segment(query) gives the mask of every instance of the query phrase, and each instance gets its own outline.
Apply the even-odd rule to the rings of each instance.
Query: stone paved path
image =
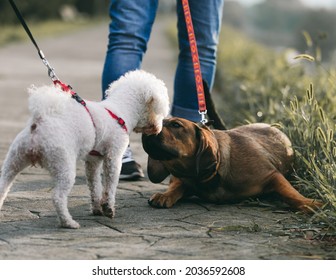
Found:
[[[76,220],[80,222],[81,228],[77,230],[70,230],[57,227],[56,213],[51,201],[52,186],[49,175],[42,169],[32,168],[26,169],[17,179],[3,206],[0,218],[0,259],[194,259],[336,259],[335,247],[330,244],[306,238],[314,231],[297,230],[296,224],[302,217],[293,213],[265,206],[254,207],[250,205],[215,205],[192,200],[177,204],[174,208],[167,210],[154,209],[148,206],[147,201],[152,193],[165,189],[166,184],[153,185],[147,178],[137,182],[120,182],[117,197],[116,216],[114,220],[90,215],[89,206],[89,194],[85,182],[83,163],[79,163],[76,184],[69,198],[70,211]],[[49,83],[46,70],[37,57],[35,49],[29,42],[0,47],[0,166],[11,142],[24,125],[28,117],[26,88],[31,84],[41,85]],[[37,41],[62,81],[69,82],[82,97],[93,100],[100,100],[100,80],[107,36],[107,26],[103,24],[70,34]],[[143,67],[165,81],[171,94],[175,64],[175,52],[164,35],[164,31],[167,21],[163,19],[158,19],[154,28],[148,52]],[[146,170],[147,157],[142,148],[139,135],[132,134],[132,147],[136,158]]]

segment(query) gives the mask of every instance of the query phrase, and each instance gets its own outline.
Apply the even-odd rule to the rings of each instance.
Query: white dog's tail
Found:
[[[42,117],[46,115],[50,115],[59,114],[67,110],[69,104],[68,100],[71,99],[71,95],[63,91],[59,88],[54,86],[46,86],[38,87],[32,86],[28,89],[29,97],[29,110],[34,118]]]

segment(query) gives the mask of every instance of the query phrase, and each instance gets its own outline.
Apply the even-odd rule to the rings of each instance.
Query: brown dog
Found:
[[[149,203],[152,207],[170,208],[180,199],[186,196],[195,195],[204,200],[216,203],[223,203],[242,199],[266,193],[277,192],[292,208],[307,212],[311,209],[322,204],[302,196],[284,177],[291,169],[293,161],[293,152],[290,141],[285,134],[276,128],[266,124],[260,123],[241,126],[230,130],[211,130],[205,126],[197,124],[181,118],[164,119],[162,132],[157,135],[143,136],[143,146],[148,155],[148,171],[149,179],[154,183],[162,182],[167,176],[172,174],[168,189],[165,193],[156,193],[150,198]]]

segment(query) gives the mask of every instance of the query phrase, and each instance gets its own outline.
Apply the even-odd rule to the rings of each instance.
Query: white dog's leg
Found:
[[[113,219],[115,212],[115,201],[116,191],[119,180],[119,175],[121,170],[122,158],[122,154],[116,157],[106,156],[104,159],[103,172],[104,170],[104,190],[103,194],[102,203],[103,215]]]
[[[102,194],[102,180],[101,176],[102,164],[103,163],[102,158],[98,157],[93,157],[89,159],[85,161],[85,163],[87,182],[91,195],[91,203],[92,211],[93,215],[103,215],[103,211],[101,206]]]
[[[31,163],[27,154],[27,149],[28,147],[27,142],[27,138],[24,131],[19,134],[13,142],[10,147],[7,155],[2,167],[0,182],[0,211],[4,201],[9,191],[16,176],[20,172]]]
[[[60,222],[61,227],[77,229],[81,226],[74,220],[70,214],[68,208],[68,196],[75,182],[76,170],[76,160],[75,156],[69,156],[68,151],[58,151],[58,156],[56,163],[54,158],[47,159],[47,167],[51,175],[55,181],[55,187],[53,197],[53,202],[57,212]]]

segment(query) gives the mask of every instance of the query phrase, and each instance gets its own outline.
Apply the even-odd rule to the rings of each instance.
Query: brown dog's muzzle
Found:
[[[152,159],[165,161],[166,160],[171,160],[177,158],[179,155],[178,151],[171,148],[167,147],[163,144],[163,134],[161,131],[159,134],[155,135],[148,135],[142,134],[142,144],[145,151]]]

